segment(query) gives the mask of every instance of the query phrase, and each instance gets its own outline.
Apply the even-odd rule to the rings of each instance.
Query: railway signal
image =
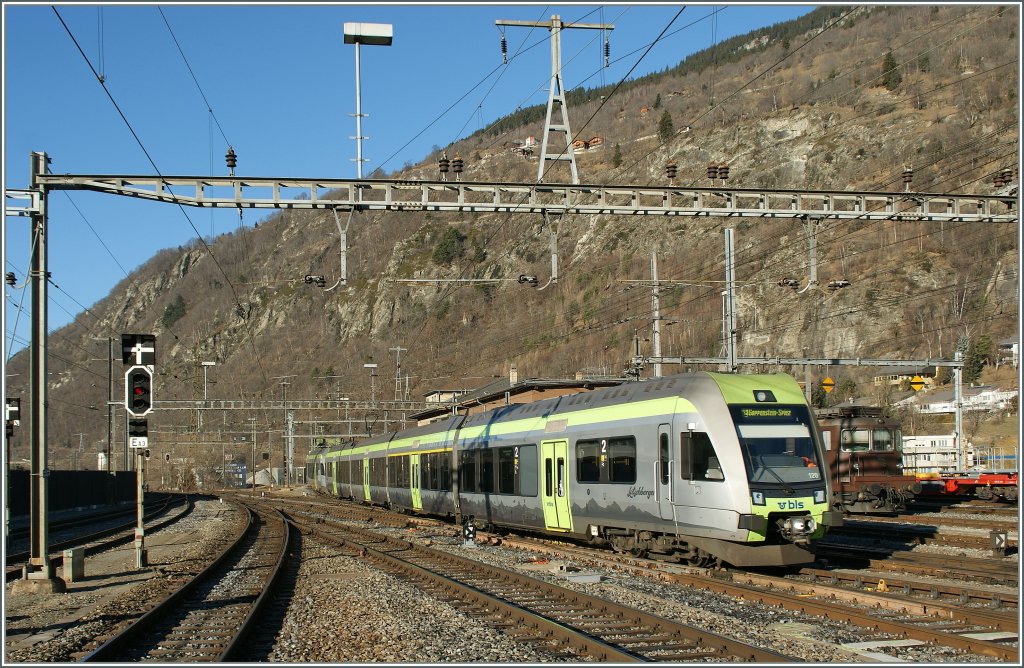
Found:
[[[464,546],[475,546],[476,528],[472,518],[467,518],[463,525],[463,530],[462,530],[464,542]]]
[[[20,398],[7,398],[5,405],[5,431],[8,441],[13,438],[13,430],[14,426],[20,426]]]
[[[136,365],[129,368],[126,374],[126,410],[133,417],[143,417],[152,411],[152,383],[153,379],[152,372],[147,366]]]
[[[146,449],[148,460],[148,419],[130,419],[128,422],[128,427],[129,447],[136,449]]]

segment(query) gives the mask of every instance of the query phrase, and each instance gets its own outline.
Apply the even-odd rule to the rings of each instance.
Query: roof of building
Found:
[[[925,366],[921,367],[915,366],[888,366],[886,367],[881,367],[875,372],[874,377],[890,375],[908,375],[913,374],[934,375],[936,370],[935,366]]]

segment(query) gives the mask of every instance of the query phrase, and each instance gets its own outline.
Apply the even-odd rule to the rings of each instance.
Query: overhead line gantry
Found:
[[[840,220],[892,220],[906,222],[960,222],[1017,223],[1017,193],[992,195],[909,192],[831,191],[637,185],[422,181],[371,179],[246,178],[236,177],[40,174],[34,175],[37,191],[13,191],[37,202],[40,190],[85,190],[202,208],[329,209],[372,211],[581,214]]]

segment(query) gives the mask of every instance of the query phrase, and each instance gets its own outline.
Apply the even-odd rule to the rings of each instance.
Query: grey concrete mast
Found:
[[[550,31],[551,54],[551,75],[549,85],[549,93],[537,175],[537,182],[543,182],[548,161],[557,162],[562,161],[569,162],[573,184],[579,184],[578,172],[572,145],[572,134],[570,126],[561,65],[561,30],[569,28],[607,30],[614,30],[614,24],[565,23],[561,20],[559,15],[552,15],[550,22],[541,22],[502,20],[496,21],[496,25],[538,28],[546,28]],[[549,141],[551,132],[555,132],[560,147],[564,139],[564,149],[552,149],[549,153]],[[560,116],[559,122],[553,122],[556,110]]]

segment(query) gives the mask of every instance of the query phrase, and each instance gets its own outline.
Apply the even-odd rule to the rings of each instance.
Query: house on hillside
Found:
[[[459,396],[467,394],[469,390],[462,389],[460,390],[432,390],[424,394],[426,403],[448,404],[447,405],[455,403]]]
[[[651,108],[648,106],[641,106],[639,112],[641,117],[645,117],[646,116],[651,112]]]
[[[1018,396],[1018,390],[1004,390],[991,386],[977,386],[962,388],[962,411],[985,411],[1006,410],[1011,404],[1013,398]],[[954,389],[938,392],[930,396],[921,398],[918,408],[918,412],[930,414],[955,413]]]
[[[881,367],[877,374],[873,376],[873,384],[879,387],[885,385],[899,385],[904,381],[911,381],[915,376],[919,376],[922,380],[926,389],[933,385],[935,378],[935,367],[889,366],[891,367]]]
[[[1007,339],[997,343],[996,360],[996,366],[1010,364],[1014,368],[1018,368],[1019,354],[1019,342],[1015,339]]]
[[[572,147],[575,152],[587,151],[592,149],[599,148],[604,145],[604,139],[599,136],[595,136],[588,140],[578,139],[572,142]]]

